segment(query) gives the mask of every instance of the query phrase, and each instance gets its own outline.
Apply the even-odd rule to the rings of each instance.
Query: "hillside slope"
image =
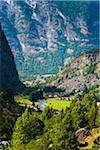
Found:
[[[0,90],[3,91],[7,92],[7,93],[12,95],[18,92],[22,92],[20,91],[23,90],[25,88],[23,84],[20,82],[17,71],[15,65],[14,58],[10,48],[8,44],[8,42],[2,29],[1,28],[1,24],[0,26]]]
[[[96,51],[84,53],[78,57],[72,60],[63,67],[59,73],[58,76],[57,80],[51,82],[51,85],[54,85],[61,88],[64,88],[68,94],[75,92],[78,92],[93,88],[95,88],[99,86],[100,69],[100,57],[99,50],[94,50]]]

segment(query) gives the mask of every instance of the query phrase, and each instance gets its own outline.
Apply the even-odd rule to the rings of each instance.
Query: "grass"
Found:
[[[70,105],[71,101],[67,101],[66,99],[62,100],[59,98],[51,98],[44,101],[48,104],[49,104],[49,106],[60,111],[63,109],[64,109],[65,111],[66,107],[70,107]]]
[[[65,100],[61,100],[60,98],[50,98],[44,101],[48,104],[49,104],[49,106],[60,111],[63,109],[64,109],[65,111],[66,107],[70,107],[70,105],[71,101],[68,101],[64,99]],[[29,100],[29,96],[28,95],[26,96],[16,96],[15,99],[16,102],[20,104],[18,105],[25,107],[26,104],[28,108],[31,104],[32,106],[32,102]],[[37,105],[41,105],[39,104],[41,103],[35,102],[36,107]]]
[[[27,107],[31,105],[32,105],[32,103],[29,99],[29,98],[28,94],[27,96],[16,96],[15,99],[16,102],[20,104],[18,105],[25,107],[26,104],[27,106]]]
[[[18,105],[25,107],[26,104],[28,108],[31,104],[32,106],[32,103],[29,99],[29,95],[25,95],[27,96],[16,96],[15,99],[16,102],[20,104]],[[36,107],[38,105],[40,104],[37,102],[35,102]]]

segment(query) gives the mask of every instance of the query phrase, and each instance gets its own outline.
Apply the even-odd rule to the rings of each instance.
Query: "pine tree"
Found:
[[[98,106],[96,113],[95,121],[95,125],[97,128],[100,127],[100,108]]]
[[[45,108],[40,117],[40,119],[44,122],[45,122],[49,119],[54,115],[54,111],[51,107],[50,109],[49,106]]]
[[[26,109],[24,113],[23,112],[22,116],[17,119],[15,127],[12,138],[12,146],[14,150],[25,150],[26,143],[27,145],[29,141],[30,142],[31,139],[35,139],[37,135],[38,136],[41,135],[43,133],[43,129],[44,125],[42,121],[37,118],[35,118],[34,114],[30,115],[28,109]]]

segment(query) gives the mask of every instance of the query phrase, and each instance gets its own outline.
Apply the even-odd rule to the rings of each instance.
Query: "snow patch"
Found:
[[[68,47],[67,52],[69,54],[71,54],[75,51],[73,49],[69,48]]]

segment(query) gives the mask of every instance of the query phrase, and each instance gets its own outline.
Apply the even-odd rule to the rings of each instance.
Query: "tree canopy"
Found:
[[[87,129],[91,129],[97,127],[99,123],[98,118],[98,114],[95,96],[91,93],[88,93],[84,95],[76,95],[72,100],[71,106],[64,111],[59,111],[58,113],[54,113],[57,112],[51,108],[47,107],[41,114],[38,114],[38,116],[34,113],[30,114],[28,109],[26,109],[22,116],[17,119],[16,123],[12,137],[12,145],[11,143],[12,150],[30,150],[48,150],[46,149],[55,150],[78,150],[79,148],[79,144],[75,135],[75,134],[78,129],[86,127]]]

